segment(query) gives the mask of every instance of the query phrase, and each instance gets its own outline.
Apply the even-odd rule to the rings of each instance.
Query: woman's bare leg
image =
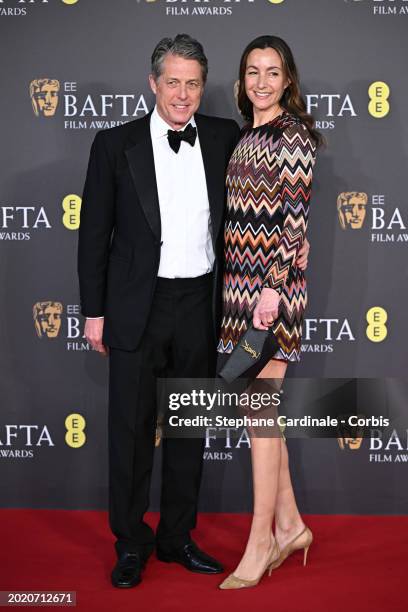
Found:
[[[237,577],[249,580],[257,578],[264,568],[274,546],[274,539],[271,529],[280,483],[281,455],[281,437],[257,437],[256,435],[251,437],[251,451],[254,498],[254,509],[250,533],[244,554],[234,573]],[[272,359],[259,374],[259,378],[283,379],[286,371],[286,362]]]
[[[289,462],[287,446],[283,439],[281,439],[281,458],[279,478],[278,491],[275,508],[275,536],[280,549],[284,547],[302,531],[304,524],[300,515],[297,505],[292,485],[289,468]]]
[[[283,438],[281,438],[281,456],[278,488],[274,513],[275,517],[275,537],[281,550],[289,542],[300,533],[305,526],[298,509],[291,480],[289,466],[289,460],[287,446]],[[276,370],[273,364],[277,362],[271,361],[261,373],[261,376],[265,378],[282,378],[282,383],[286,372],[286,366],[283,370],[283,374],[280,376],[280,370]],[[287,366],[287,362],[283,363]]]

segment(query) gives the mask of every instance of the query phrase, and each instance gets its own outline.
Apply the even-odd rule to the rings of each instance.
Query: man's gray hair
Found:
[[[198,61],[201,66],[203,82],[206,82],[208,71],[208,61],[205,55],[203,47],[199,42],[187,34],[178,34],[174,39],[166,37],[161,40],[154,49],[151,60],[151,70],[155,79],[158,79],[162,72],[162,64],[164,59],[168,53],[184,58]]]

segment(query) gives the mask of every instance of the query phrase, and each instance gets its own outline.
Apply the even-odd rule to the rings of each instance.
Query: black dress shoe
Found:
[[[225,570],[220,563],[199,549],[194,542],[190,542],[179,548],[168,551],[163,551],[157,548],[156,553],[158,559],[165,562],[175,562],[180,564],[190,571],[198,573],[209,574],[216,574],[221,573]]]
[[[141,572],[144,566],[144,563],[139,553],[125,553],[127,552],[121,554],[111,574],[111,581],[113,586],[120,588],[130,588],[138,585],[141,581]]]

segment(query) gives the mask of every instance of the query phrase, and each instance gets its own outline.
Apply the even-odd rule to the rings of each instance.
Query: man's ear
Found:
[[[152,90],[155,95],[157,92],[157,86],[156,81],[153,75],[154,74],[149,74],[149,83]]]

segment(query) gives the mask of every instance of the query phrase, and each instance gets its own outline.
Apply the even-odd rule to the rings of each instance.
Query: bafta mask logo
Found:
[[[160,446],[163,434],[162,426],[158,424],[157,423],[155,434],[155,447],[159,447]]]
[[[44,301],[42,302],[37,302],[33,307],[33,317],[37,334],[39,338],[47,337],[48,338],[56,338],[60,332],[61,322],[61,316],[64,308],[60,302],[48,301]]]
[[[164,414],[159,414],[156,425],[155,436],[155,447],[159,447],[163,438],[164,434],[165,420]]]
[[[238,104],[239,88],[239,80],[237,80],[234,82],[233,89],[233,95],[236,107],[237,112],[242,116],[241,111]]]
[[[360,192],[344,192],[339,194],[337,201],[337,208],[339,221],[343,230],[352,229],[361,229],[365,220],[368,197],[366,193]]]
[[[362,443],[364,431],[364,427],[357,425],[349,425],[349,416],[365,417],[360,414],[354,415],[346,414],[342,414],[337,416],[340,423],[338,427],[338,434],[337,438],[338,444],[341,450],[358,450]]]
[[[350,450],[357,450],[360,448],[363,438],[361,437],[356,438],[346,437],[340,437],[337,439],[338,443],[341,450],[345,450],[343,449],[347,448]]]
[[[42,79],[36,79],[31,81],[29,91],[34,113],[37,116],[49,117],[54,116],[58,105],[60,85],[59,81],[55,79],[48,79],[44,78]]]

